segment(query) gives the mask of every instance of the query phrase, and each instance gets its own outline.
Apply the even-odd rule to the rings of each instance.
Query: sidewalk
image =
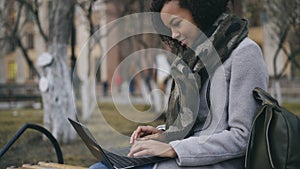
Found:
[[[127,104],[151,104],[149,103],[141,96],[130,96],[128,97],[119,95],[117,96],[99,96],[97,99],[98,102],[105,103],[110,103]]]

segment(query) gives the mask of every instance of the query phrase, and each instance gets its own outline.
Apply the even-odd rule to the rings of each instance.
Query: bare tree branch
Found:
[[[289,64],[289,61],[288,58],[285,62],[284,66],[280,72],[280,73],[277,74],[277,77],[278,79],[283,76],[283,75],[287,68]]]
[[[14,37],[17,33],[19,26],[21,16],[23,5],[24,4],[20,4],[18,11],[17,19],[16,20],[15,25],[12,32],[12,37]]]
[[[294,44],[300,42],[295,41],[294,37],[300,37],[296,34],[299,34],[300,29],[299,24],[300,13],[299,0],[295,1],[296,0],[274,0],[276,1],[265,0],[265,5],[268,16],[270,22],[271,24],[272,22],[274,35],[279,38],[278,45],[277,43],[278,47],[276,50],[273,61],[274,71],[275,78],[279,78],[277,76],[277,71],[276,64],[278,56],[279,51],[283,49],[283,51],[290,62],[298,68],[299,68],[298,63],[297,63],[295,58],[297,55],[297,53],[292,52],[300,50],[298,45]],[[285,50],[287,49],[283,46],[284,44],[289,46],[291,50]]]
[[[40,74],[39,73],[35,67],[33,63],[28,54],[28,51],[27,50],[22,43],[21,39],[19,38],[21,37],[16,36],[15,39],[23,54],[23,56],[24,56],[27,63],[30,68],[38,78],[40,78]]]
[[[295,56],[296,56],[300,53],[300,49],[297,51],[290,53],[289,53],[285,47],[282,48],[284,52],[288,57],[288,60],[292,62],[291,63],[295,65],[296,67],[300,69],[300,64],[295,60]]]
[[[74,22],[76,21],[74,19],[75,15],[74,17],[75,13],[75,6],[73,6],[71,10],[72,10],[72,15],[71,19],[72,17],[71,21],[72,19],[71,30],[71,73],[74,72],[75,72],[76,60],[77,60],[76,57],[75,53],[76,43],[76,30]],[[72,78],[73,78],[72,74],[71,77]]]
[[[36,9],[34,13],[35,15],[36,21],[39,31],[43,38],[45,42],[48,42],[48,37],[43,30],[43,27],[42,29],[39,16],[38,7],[38,2],[39,1],[35,0],[35,3]]]
[[[284,32],[280,38],[279,41],[278,46],[274,55],[273,62],[274,75],[275,79],[279,79],[280,76],[277,73],[277,67],[276,62],[277,64],[277,59],[279,55],[280,50],[283,48],[283,44],[285,41],[287,37],[289,30],[289,25],[284,31]]]
[[[22,42],[18,34],[18,30],[20,22],[21,15],[23,6],[25,4],[20,3],[19,7],[16,21],[12,32],[10,36],[11,40],[12,38],[20,48],[26,61],[27,62],[30,69],[36,74],[39,79],[40,77],[40,76],[38,72],[30,58],[28,54],[28,52],[27,50],[22,43]]]
[[[41,26],[39,15],[39,8],[38,1],[36,0],[34,1],[35,7],[34,9],[33,5],[24,0],[16,0],[21,4],[22,4],[26,5],[27,9],[28,9],[34,14],[36,23],[38,27],[38,29],[45,42],[48,42],[48,38],[46,34]]]

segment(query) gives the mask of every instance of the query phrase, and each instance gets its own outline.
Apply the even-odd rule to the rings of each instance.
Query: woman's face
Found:
[[[188,9],[182,8],[179,5],[179,0],[171,0],[173,1],[166,2],[163,7],[160,15],[163,22],[165,26],[166,26],[171,30],[173,39],[177,39],[181,44],[182,46],[186,46],[191,47],[191,46],[199,36],[201,31],[198,29],[190,11]],[[164,14],[168,14],[169,15],[164,15]]]

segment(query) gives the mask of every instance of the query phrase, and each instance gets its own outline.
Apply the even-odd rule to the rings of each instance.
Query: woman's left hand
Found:
[[[149,155],[157,156],[162,157],[167,157],[174,158],[178,155],[176,153],[170,144],[165,143],[153,140],[146,140],[144,141],[135,141],[128,155],[130,157],[135,157]]]

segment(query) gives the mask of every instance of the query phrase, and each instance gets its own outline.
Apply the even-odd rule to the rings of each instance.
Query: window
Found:
[[[10,41],[8,45],[8,52],[14,52],[16,48],[16,42],[13,38],[9,38],[11,39],[8,41]]]
[[[32,12],[32,11],[27,8],[26,7],[26,12],[25,10],[26,16],[26,21],[33,21],[35,16],[34,15]]]
[[[9,18],[7,19],[9,19],[9,23],[10,25],[14,25],[15,20],[16,16],[16,12],[14,8],[13,3],[11,3],[8,7],[8,14]]]
[[[33,70],[31,69],[33,68],[29,68],[29,73],[28,80],[34,80],[35,76],[35,74]]]
[[[15,81],[17,76],[17,65],[15,61],[9,61],[8,66],[8,81]]]
[[[33,49],[34,47],[34,34],[32,33],[28,33],[27,36],[27,48],[29,49]]]

